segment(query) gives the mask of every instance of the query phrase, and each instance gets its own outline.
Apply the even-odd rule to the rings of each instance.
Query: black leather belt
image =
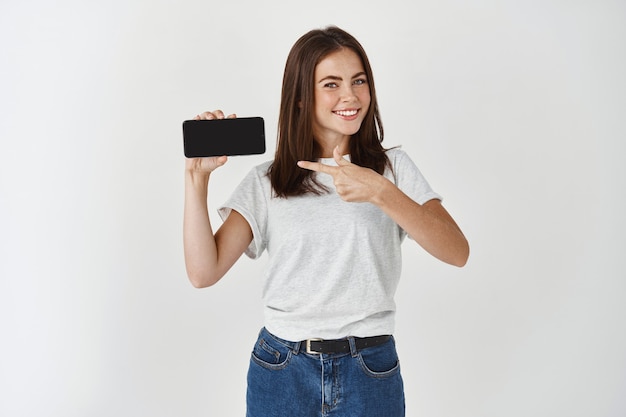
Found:
[[[351,352],[349,339],[344,339],[331,340],[313,339],[308,339],[302,342],[302,344],[308,354],[324,354],[347,353]],[[388,341],[391,336],[387,335],[381,335],[383,336],[378,336],[362,338],[354,338],[356,349],[359,350],[380,345]]]

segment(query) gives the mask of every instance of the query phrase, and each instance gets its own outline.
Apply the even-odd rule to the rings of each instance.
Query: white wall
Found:
[[[181,240],[183,170],[181,122],[201,111],[220,107],[243,116],[265,116],[269,149],[273,149],[282,70],[290,46],[306,30],[334,23],[353,33],[366,47],[374,68],[388,146],[401,144],[413,157],[465,231],[473,247],[470,262],[464,269],[451,268],[426,256],[413,242],[406,241],[404,274],[397,299],[399,310],[397,333],[407,393],[408,416],[453,417],[582,416],[609,417],[626,415],[626,316],[623,262],[626,205],[624,155],[626,96],[626,6],[621,1],[388,1],[381,3],[260,1],[108,1],[90,5],[83,1],[2,2],[0,16],[0,416],[243,416],[247,359],[261,321],[257,279],[265,261],[242,259],[222,282],[207,290],[194,290],[185,277]],[[211,205],[216,208],[250,167],[272,155],[234,158],[211,179]]]

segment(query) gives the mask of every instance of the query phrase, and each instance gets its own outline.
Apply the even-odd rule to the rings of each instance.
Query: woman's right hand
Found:
[[[187,274],[192,284],[198,288],[210,286],[218,282],[244,252],[252,240],[253,234],[248,222],[241,214],[233,210],[216,233],[214,234],[208,210],[208,186],[210,173],[227,162],[227,156],[186,159],[185,184],[185,196],[183,226],[183,242]],[[220,110],[198,114],[193,120],[202,120],[225,119],[224,113]],[[227,118],[235,118],[236,114],[231,114]]]
[[[219,157],[187,158],[186,159],[186,169],[189,171],[208,174],[223,165],[227,162],[227,156],[221,156]],[[225,117],[223,111],[218,109],[212,112],[207,111],[200,114],[193,118],[193,120],[209,120],[229,118],[236,118],[236,114],[231,114]]]

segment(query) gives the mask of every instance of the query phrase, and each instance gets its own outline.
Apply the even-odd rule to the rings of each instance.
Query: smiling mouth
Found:
[[[347,117],[351,117],[356,115],[357,114],[359,110],[357,109],[354,109],[350,110],[340,110],[334,111],[332,112],[340,116]]]

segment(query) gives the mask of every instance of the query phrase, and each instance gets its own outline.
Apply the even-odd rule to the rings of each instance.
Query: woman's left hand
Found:
[[[332,166],[324,164],[320,162],[299,161],[298,166],[302,168],[331,175],[333,178],[337,194],[345,201],[350,202],[375,202],[376,197],[381,190],[384,184],[388,180],[374,171],[368,168],[361,167],[350,162],[341,156],[337,146],[333,152],[333,157],[339,166]]]

